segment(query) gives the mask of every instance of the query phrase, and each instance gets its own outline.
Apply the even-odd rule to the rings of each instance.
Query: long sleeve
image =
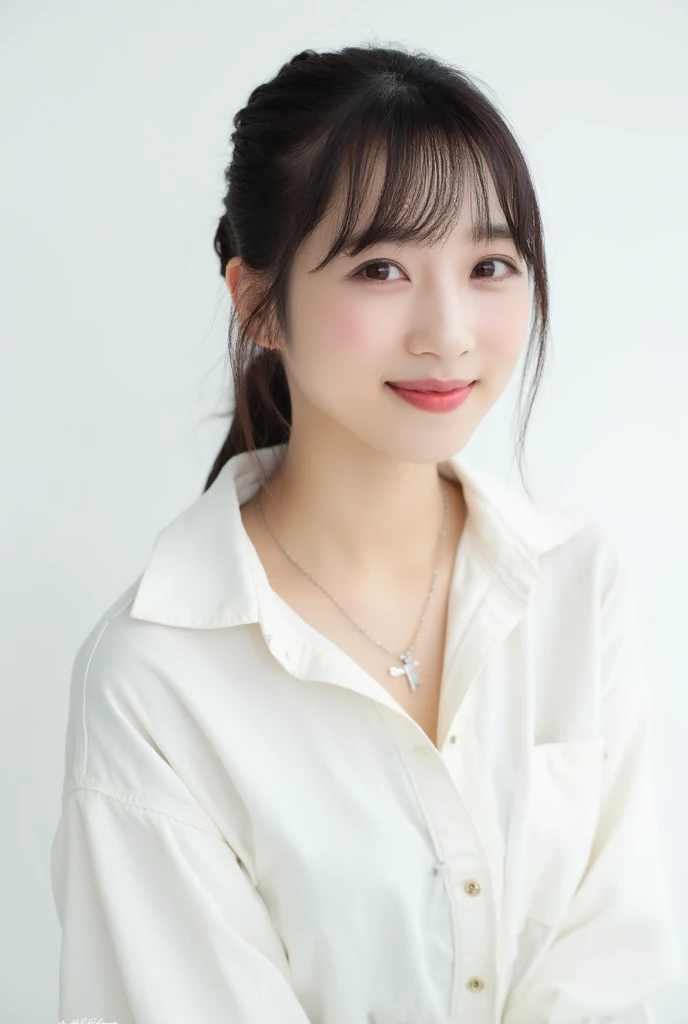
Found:
[[[606,551],[599,584],[600,720],[604,743],[603,784],[597,830],[587,869],[564,918],[539,964],[508,996],[501,1024],[655,1024],[648,998],[668,982],[677,979],[685,967],[669,899],[656,810],[653,766],[654,708],[638,642],[636,602],[624,563],[614,542]]]
[[[68,788],[52,850],[52,887],[62,930],[60,973],[59,1019],[101,1019],[124,1024],[167,1024],[171,1021],[201,1021],[205,1024],[243,1024],[308,1024],[307,1018],[290,986],[285,951],[270,922],[265,905],[231,848],[219,835],[126,795],[89,782]]]

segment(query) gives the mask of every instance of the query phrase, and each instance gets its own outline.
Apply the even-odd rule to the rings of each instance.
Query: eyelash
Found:
[[[490,263],[502,262],[509,268],[510,273],[498,278],[483,278],[482,280],[499,282],[504,281],[512,277],[521,275],[522,271],[508,259],[500,257],[494,257],[480,262],[475,267],[480,267]],[[365,279],[362,277],[364,270],[371,266],[393,266],[400,270],[399,265],[392,261],[388,260],[372,260],[364,264],[360,267],[351,275],[353,279],[358,278]],[[375,285],[389,285],[397,282],[378,281],[370,280],[368,283]]]

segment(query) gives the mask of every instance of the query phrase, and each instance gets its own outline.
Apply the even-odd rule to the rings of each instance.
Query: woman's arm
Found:
[[[602,796],[596,835],[586,873],[541,962],[516,985],[506,1001],[501,1024],[655,1024],[647,998],[680,975],[685,966],[679,946],[668,892],[656,810],[653,767],[653,705],[638,646],[637,615],[625,568],[617,547],[610,543],[603,559],[599,612],[601,730],[605,743]]]
[[[307,1017],[290,986],[286,954],[259,895],[231,848],[211,829],[154,808],[132,794],[110,791],[92,779],[67,789],[52,852],[52,887],[62,930],[60,969],[59,1020],[91,1018],[126,1024],[168,1024],[172,1021],[225,1022],[236,1024],[308,1024]]]

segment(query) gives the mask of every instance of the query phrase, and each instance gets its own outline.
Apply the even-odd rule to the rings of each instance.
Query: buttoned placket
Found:
[[[495,953],[501,944],[496,913],[501,901],[500,853],[493,844],[486,851],[483,837],[497,835],[495,822],[485,823],[492,806],[489,785],[476,758],[476,740],[462,704],[443,749],[439,752],[415,721],[380,687],[362,671],[345,674],[333,655],[295,640],[276,612],[265,638],[274,657],[291,675],[343,685],[377,701],[388,729],[394,737],[421,804],[439,858],[431,870],[440,884],[445,884],[450,906],[456,953],[451,998],[451,1019],[460,1019],[468,1024],[484,1024],[491,1012],[496,988]]]
[[[497,945],[497,924],[495,911],[498,901],[488,857],[484,848],[479,827],[468,812],[456,781],[468,771],[473,775],[475,765],[466,766],[465,761],[472,757],[470,741],[461,742],[467,735],[466,717],[460,710],[452,730],[441,750],[437,750],[426,736],[426,742],[418,742],[420,730],[413,721],[398,714],[384,715],[387,726],[394,735],[401,755],[420,801],[440,859],[433,871],[445,885],[450,902],[456,950],[450,1019],[462,1020],[470,1024],[481,1024],[490,1018],[494,988],[494,951]]]

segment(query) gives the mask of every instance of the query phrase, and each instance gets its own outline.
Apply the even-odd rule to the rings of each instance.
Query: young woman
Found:
[[[62,929],[59,1015],[146,1024],[644,1024],[652,1020],[648,998],[683,969],[669,904],[652,775],[652,702],[636,641],[632,593],[617,546],[601,524],[577,509],[532,499],[468,462],[460,452],[506,389],[529,333],[525,367],[535,364],[528,413],[543,369],[548,321],[547,280],[540,214],[526,162],[504,118],[467,75],[424,54],[361,45],[332,53],[302,52],[254,92],[236,118],[225,208],[214,243],[233,303],[230,341],[235,401],[234,420],[200,497],[160,532],[145,571],[98,621],[76,656],[71,692],[62,814],[52,850],[53,889]]]

